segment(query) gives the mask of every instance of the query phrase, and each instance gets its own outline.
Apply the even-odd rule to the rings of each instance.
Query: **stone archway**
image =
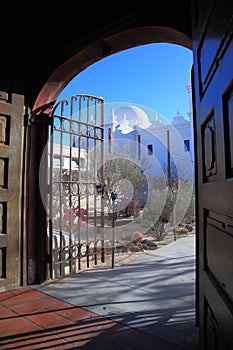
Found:
[[[170,43],[183,46],[191,50],[192,48],[192,40],[186,35],[178,31],[168,27],[156,26],[146,26],[127,30],[105,38],[105,39],[93,43],[75,54],[68,60],[59,66],[50,77],[41,90],[35,102],[33,109],[34,113],[40,113],[42,107],[45,113],[45,109],[44,106],[48,106],[47,111],[50,111],[52,107],[51,102],[56,100],[58,96],[68,83],[78,74],[92,64],[106,57],[121,51],[142,45],[154,43]]]

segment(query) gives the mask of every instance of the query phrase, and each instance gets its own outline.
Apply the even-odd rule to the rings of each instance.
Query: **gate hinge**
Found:
[[[28,123],[29,125],[36,124],[43,124],[52,125],[52,118],[49,116],[45,114],[41,115],[32,115],[29,119]]]

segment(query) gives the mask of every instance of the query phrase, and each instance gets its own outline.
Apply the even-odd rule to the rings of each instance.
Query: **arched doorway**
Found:
[[[188,38],[179,33],[169,29],[157,28],[152,29],[153,34],[152,36],[151,32],[148,38],[146,36],[149,31],[141,29],[138,31],[131,31],[127,33],[123,33],[117,38],[106,40],[109,46],[112,40],[119,44],[118,51],[138,45],[143,44],[154,42],[170,42],[182,45],[190,49],[190,42]],[[54,100],[57,95],[61,92],[61,85],[55,85],[55,89],[51,90],[51,82],[49,81],[44,87],[41,92],[35,104],[34,109],[34,114],[40,115],[40,107],[47,106],[52,102],[48,100],[49,96]],[[67,78],[66,84],[74,75],[78,73],[76,72],[85,68],[85,61],[83,67],[81,65],[72,72],[70,69],[70,65],[68,61],[67,65],[65,64],[59,69],[51,79],[57,81],[59,75],[62,73],[64,74],[63,82]],[[43,113],[48,114],[50,113],[52,105],[48,108],[43,109]],[[129,36],[129,43],[125,44],[125,39],[124,35]],[[90,57],[93,53],[92,48],[90,48]],[[100,59],[97,55],[96,60]],[[135,43],[135,38],[138,40]],[[81,57],[77,57],[77,61],[78,59]],[[138,38],[141,36],[140,40]],[[58,74],[58,76],[55,75]]]
[[[52,75],[41,90],[35,102],[32,113],[35,120],[41,117],[45,128],[48,121],[48,117],[60,92],[69,83],[71,79],[88,66],[101,59],[114,53],[137,46],[142,45],[161,42],[172,43],[183,46],[189,49],[193,48],[191,39],[184,34],[178,31],[168,27],[141,27],[132,29],[107,37],[103,40],[80,51],[67,61],[61,65]],[[28,262],[38,259],[38,252],[35,250],[34,241],[38,241],[38,234],[39,236],[39,245],[41,248],[41,252],[45,259],[40,259],[37,271],[30,264],[28,270],[28,279],[29,283],[35,283],[36,280],[42,282],[46,277],[46,259],[51,259],[51,257],[45,258],[46,254],[46,239],[41,234],[37,233],[32,229],[37,221],[36,217],[37,213],[30,209],[29,212],[28,223],[29,241]],[[30,166],[33,173],[35,172],[34,160],[39,156],[36,152],[42,153],[47,139],[47,130],[43,135],[43,140],[40,151],[32,146],[30,153],[31,161]],[[31,203],[38,201],[38,189],[33,182],[35,181],[35,177],[29,177],[29,188],[35,189],[35,192],[30,190],[29,197],[29,208]],[[32,132],[31,139],[41,137],[37,122],[32,127]],[[40,215],[41,230],[46,223],[46,213],[42,204]]]

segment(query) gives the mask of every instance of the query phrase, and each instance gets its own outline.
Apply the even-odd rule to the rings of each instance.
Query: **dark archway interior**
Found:
[[[151,3],[128,5],[119,3],[106,13],[102,5],[93,7],[86,3],[78,4],[70,2],[64,6],[56,6],[49,8],[43,0],[35,9],[29,9],[25,3],[13,1],[3,1],[1,7],[4,19],[5,29],[11,25],[14,31],[10,38],[6,34],[2,37],[1,44],[4,49],[4,53],[1,57],[0,73],[2,77],[0,89],[10,89],[17,93],[24,93],[28,96],[26,103],[35,110],[55,100],[57,96],[72,78],[92,63],[115,52],[135,46],[152,42],[169,42],[178,43],[187,47],[191,48],[190,2],[184,0],[177,3],[155,2]]]

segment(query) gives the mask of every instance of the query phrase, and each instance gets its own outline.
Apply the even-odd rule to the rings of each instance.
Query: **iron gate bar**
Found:
[[[52,181],[53,175],[52,177],[53,166],[53,162],[52,158],[53,154],[53,134],[52,129],[53,131],[54,125],[53,119],[51,116],[50,138],[50,142],[48,143],[48,147],[49,171],[49,184],[48,189],[49,187],[48,202],[48,230],[49,234],[48,241],[50,261],[49,267],[49,271],[50,275],[47,277],[53,278],[53,237],[52,239],[53,233],[53,229],[52,208],[52,194],[53,190]]]
[[[87,260],[86,262],[88,268],[89,266],[89,240],[88,229],[88,225],[86,225],[86,247]],[[87,127],[87,132],[86,130],[87,136],[86,140],[87,160],[87,164],[89,164],[89,130]],[[89,221],[89,197],[87,193],[87,185],[86,188],[86,206],[87,224]],[[90,101],[88,97],[87,104],[87,123],[89,123],[89,117]],[[86,183],[88,183],[89,175],[89,166],[87,166],[86,175]]]
[[[102,103],[101,106],[101,127],[102,125],[101,132],[101,136],[102,144],[101,151],[100,170],[100,179],[104,184],[104,172],[103,168],[104,164],[104,103]],[[104,199],[105,198],[101,197],[101,229],[102,227],[101,233],[102,237],[101,238],[102,245],[101,250],[101,261],[104,262],[105,262],[104,246]]]
[[[96,201],[94,201],[94,243],[94,262],[96,266],[97,264],[97,210]],[[96,139],[94,139],[94,154],[93,156],[95,160],[96,158]],[[96,162],[94,162],[94,174],[98,173],[97,172],[96,166]],[[95,101],[95,116],[97,113],[97,109],[96,111],[97,106]]]
[[[69,253],[69,258],[72,259],[73,255],[72,238],[71,240],[72,231],[71,222],[72,218],[71,213],[71,209],[69,212],[69,233],[70,231],[69,240],[69,246],[70,244]],[[70,131],[70,140],[69,159],[69,163],[70,175],[68,176],[72,176],[72,153],[72,144],[73,146],[72,139],[72,135]],[[72,200],[71,196],[73,195],[73,181],[72,184],[72,188],[71,185],[72,178],[69,178],[70,185],[69,188],[69,206],[70,208],[72,204]],[[73,116],[73,103],[71,103],[70,112],[70,118],[71,120],[69,125],[71,130],[72,127],[73,128],[72,118]],[[69,266],[70,272],[71,273],[76,273],[74,264],[70,264]]]
[[[50,276],[54,278],[77,272],[76,262],[78,262],[78,270],[81,270],[81,259],[86,257],[86,264],[89,268],[91,254],[94,258],[94,263],[97,264],[97,255],[98,251],[97,246],[98,241],[97,236],[98,231],[97,212],[96,202],[97,198],[95,187],[97,172],[97,144],[100,143],[100,176],[103,176],[104,142],[104,102],[102,98],[86,95],[74,95],[67,99],[60,101],[54,108],[51,114],[52,123],[50,135],[50,170],[49,217],[49,227],[50,253],[52,257],[52,261],[50,271]],[[55,155],[54,151],[56,134],[59,140],[59,176],[54,167],[54,159]],[[90,204],[89,199],[92,198],[94,219],[93,241],[91,241],[89,234]],[[86,221],[84,242],[81,236],[82,227],[81,216],[81,212],[83,202],[85,203]],[[89,151],[92,143],[94,146],[94,163],[93,165],[94,173],[90,173],[89,164]],[[77,147],[78,156],[78,170],[75,178],[73,168],[73,151]],[[67,155],[64,148],[68,146],[69,150],[68,155],[69,163],[67,176],[64,180],[64,166],[63,161]],[[101,231],[101,262],[104,262],[104,234],[103,229]],[[85,176],[82,175],[82,142],[85,142],[85,161],[84,168]],[[55,227],[54,219],[56,212],[56,205],[57,201],[59,209],[59,227]],[[75,231],[73,213],[74,208],[78,213],[77,232]],[[101,199],[101,229],[104,228],[104,212],[103,203]],[[68,226],[64,226],[63,216],[67,209],[69,218]],[[85,118],[83,104],[86,100],[86,121]],[[93,108],[94,114],[94,122],[91,118],[91,108]],[[75,112],[75,103],[78,102],[79,107],[77,112]],[[97,107],[100,103],[100,117],[98,120],[98,111]],[[91,185],[94,190],[92,196],[89,190]],[[86,187],[85,194],[83,194],[83,187],[84,183]],[[65,139],[69,138],[68,145]],[[90,105],[94,100],[94,106]],[[89,249],[93,244],[93,250]],[[103,182],[103,177],[99,179]]]

